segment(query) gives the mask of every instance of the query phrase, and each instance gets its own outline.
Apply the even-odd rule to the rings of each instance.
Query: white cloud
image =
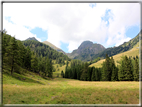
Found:
[[[11,21],[15,23],[16,24],[13,24],[7,21],[3,18],[4,19],[3,24],[6,29],[10,34],[15,35],[16,35],[17,39],[23,40],[29,37],[33,36],[37,38],[35,34],[34,36],[30,31],[30,30],[35,28],[36,27],[42,28],[42,29],[47,31],[48,33],[48,41],[60,48],[60,41],[64,42],[65,43],[69,43],[68,47],[69,51],[70,52],[75,49],[80,45],[82,41],[87,40],[91,40],[91,41],[103,44],[106,42],[106,47],[113,45],[118,45],[123,42],[129,40],[130,38],[125,35],[126,31],[127,28],[135,25],[139,26],[140,22],[140,5],[137,3],[121,4],[123,3],[99,3],[94,7],[93,8],[89,6],[89,3],[43,3],[32,3],[10,3],[4,3],[3,8],[3,17],[9,16],[11,17]],[[104,16],[107,9],[110,9],[111,11],[108,15],[112,18],[109,18],[109,25],[107,26],[108,21],[102,21],[100,18]],[[23,26],[26,26],[30,28],[26,28]]]

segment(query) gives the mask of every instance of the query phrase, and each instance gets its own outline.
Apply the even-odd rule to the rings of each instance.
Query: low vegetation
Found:
[[[3,81],[3,104],[139,104],[139,84],[138,80],[139,75],[138,56],[132,57],[128,57],[126,56],[122,57],[122,60],[118,62],[120,66],[116,66],[113,57],[109,58],[106,54],[106,58],[101,68],[93,67],[89,67],[89,64],[87,62],[83,62],[79,60],[71,60],[66,56],[63,55],[63,53],[58,53],[57,51],[53,50],[47,45],[38,43],[38,41],[26,41],[26,43],[20,41],[3,32],[2,45],[2,66],[3,75],[2,73]]]
[[[139,82],[92,82],[75,80],[71,79],[59,78],[50,79],[46,78],[46,79],[42,78],[38,75],[35,73],[26,71],[28,72],[24,74],[23,75],[15,73],[14,73],[12,77],[10,74],[3,74],[3,104],[138,104],[139,102]]]

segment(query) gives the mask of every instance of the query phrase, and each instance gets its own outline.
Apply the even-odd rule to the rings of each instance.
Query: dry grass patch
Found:
[[[113,56],[113,58],[115,62],[116,65],[118,65],[117,60],[118,62],[121,58],[121,57],[125,55],[135,57],[137,54],[139,57],[139,48],[135,47],[130,50],[119,54]],[[102,67],[102,63],[106,60],[104,59],[101,60],[95,63],[90,65],[91,68],[93,66],[98,67]]]

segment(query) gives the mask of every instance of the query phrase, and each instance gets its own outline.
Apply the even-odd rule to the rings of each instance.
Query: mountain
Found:
[[[128,55],[126,56],[131,57],[133,57],[131,58],[138,56],[139,56],[139,41],[133,48],[127,51],[114,55],[113,58],[115,62],[116,66],[119,65],[118,61],[120,61],[122,56]],[[96,68],[97,66],[97,68],[102,67],[102,63],[106,60],[105,59],[101,59],[103,60],[100,60],[97,62],[90,65],[90,67],[94,67],[93,66]]]
[[[34,37],[29,37],[29,38],[24,41],[30,40],[32,40],[39,41]]]
[[[38,57],[47,57],[52,60],[56,60],[56,63],[64,63],[65,60],[70,60],[67,55],[64,55],[64,54],[53,49],[49,46],[41,42],[37,41],[29,40],[25,40],[27,41],[22,41],[24,46],[27,47],[28,47],[33,51],[35,52]]]
[[[125,42],[121,45],[117,47],[114,47],[108,48],[101,52],[97,54],[94,54],[92,57],[92,59],[95,59],[99,57],[101,58],[105,58],[105,57],[107,53],[109,57],[115,55],[129,50],[133,48],[139,41],[139,34],[142,33],[142,30],[138,35],[129,41],[127,42]]]
[[[100,52],[101,52],[106,49],[105,48],[105,47],[101,45],[96,43],[94,45],[93,42],[89,41],[85,41],[83,42],[82,42],[80,46],[79,45],[78,49],[74,50],[73,52],[69,54],[70,53],[67,54],[70,58],[77,59],[84,61],[88,61],[92,59],[92,55],[97,54]]]
[[[75,59],[79,59],[83,61],[88,61],[93,60],[98,58],[102,59],[106,58],[105,57],[107,53],[109,57],[112,56],[116,55],[117,54],[122,53],[126,51],[131,50],[139,41],[139,34],[141,33],[142,35],[142,29],[141,31],[138,35],[129,41],[128,42],[124,42],[124,43],[117,47],[112,47],[105,49],[102,45],[98,44],[93,44],[93,42],[89,41],[85,41],[78,47],[79,48],[75,50],[71,53],[66,54],[68,55],[68,57]]]
[[[66,54],[64,51],[54,45],[47,41],[43,41],[45,42],[41,42],[43,43],[50,46],[51,48],[59,52],[63,52],[61,53]]]

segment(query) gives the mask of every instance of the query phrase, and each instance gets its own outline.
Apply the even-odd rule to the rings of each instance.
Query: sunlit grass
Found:
[[[135,47],[130,50],[119,54],[113,56],[113,58],[115,62],[116,65],[118,65],[117,60],[118,62],[121,58],[121,57],[125,55],[135,57],[137,54],[139,57],[139,47],[138,49],[139,44],[138,43],[134,46]],[[104,59],[103,59],[99,61],[90,65],[91,68],[93,66],[98,67],[102,67],[102,63],[106,60]]]
[[[71,79],[57,78],[46,80],[42,78],[39,81],[38,79],[38,75],[31,74],[35,76],[33,79],[38,80],[40,83],[36,82],[24,82],[26,81],[16,79],[4,74],[3,83],[3,103],[6,104],[138,104],[139,102],[139,82],[94,82],[74,80]],[[29,75],[30,78],[30,74],[26,74]],[[39,84],[42,83],[44,84]]]

